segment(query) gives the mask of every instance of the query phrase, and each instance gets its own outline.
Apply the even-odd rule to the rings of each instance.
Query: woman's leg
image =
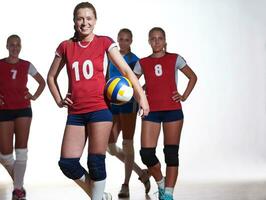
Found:
[[[62,143],[61,152],[61,157],[59,163],[59,165],[62,171],[68,178],[73,179],[91,198],[91,181],[88,172],[81,166],[79,161],[86,143],[87,137],[84,126],[81,126],[67,125],[64,132],[64,135]]]
[[[180,140],[181,132],[183,124],[183,120],[180,120],[176,121],[164,123],[163,122],[164,142],[164,146],[165,144],[164,151],[167,168],[166,166],[166,170],[165,191],[166,196],[168,194],[172,195],[173,194],[174,186],[175,186],[178,174],[178,164],[179,166],[178,153]]]
[[[106,176],[105,161],[105,156],[108,144],[108,142],[112,126],[112,122],[106,121],[102,121],[104,122],[97,122],[89,123],[87,126],[88,135],[89,139],[88,152],[88,163],[89,173],[92,180],[92,200],[101,200],[104,194]]]
[[[14,165],[14,188],[17,189],[21,189],[23,188],[24,178],[28,157],[28,150],[27,145],[28,147],[28,141],[30,130],[31,122],[32,118],[30,117],[20,117],[15,119],[15,125],[14,129],[15,135],[15,149],[16,159]]]
[[[14,126],[14,121],[0,121],[0,162],[5,168],[13,180],[13,171],[14,165],[13,148],[13,144]]]
[[[163,178],[161,171],[161,167],[160,163],[155,154],[155,150],[157,146],[157,143],[160,132],[160,123],[157,123],[149,121],[144,121],[143,119],[142,123],[141,134],[141,156],[143,163],[147,165],[149,172],[154,178],[157,182]]]
[[[133,168],[134,164],[134,152],[133,139],[135,130],[136,118],[136,113],[129,113],[127,114],[121,114],[120,117],[121,126],[123,138],[122,147],[124,153],[125,159],[124,157],[125,171],[125,175],[124,184],[129,184],[129,182]]]

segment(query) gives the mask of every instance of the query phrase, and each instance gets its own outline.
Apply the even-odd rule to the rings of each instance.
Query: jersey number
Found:
[[[17,74],[17,70],[13,69],[11,71],[12,75],[12,79],[16,79]]]
[[[82,69],[83,75],[85,78],[86,79],[90,79],[93,75],[93,65],[91,61],[90,60],[86,60],[83,64]],[[76,61],[72,64],[72,69],[74,69],[76,81],[80,81],[80,74],[79,69],[78,65],[79,67],[79,63],[80,62]]]
[[[154,68],[155,72],[155,75],[158,76],[162,76],[163,72],[162,69],[162,65],[158,64],[157,65],[156,64]]]

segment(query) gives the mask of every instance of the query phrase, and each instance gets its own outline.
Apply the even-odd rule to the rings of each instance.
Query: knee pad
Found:
[[[151,167],[155,165],[160,162],[156,156],[156,148],[144,148],[142,147],[140,151],[140,154],[142,162],[148,167]]]
[[[13,165],[14,163],[14,159],[13,154],[8,154],[4,155],[0,153],[0,163],[4,166]]]
[[[74,180],[79,179],[84,175],[85,171],[85,169],[81,166],[79,160],[81,159],[79,158],[60,158],[60,159],[58,163],[59,166],[64,175],[69,178]]]
[[[125,155],[134,155],[134,151],[133,140],[129,140],[125,139],[125,141],[124,139],[122,143],[123,149],[123,151]]]
[[[167,165],[168,166],[174,166],[178,167],[179,165],[179,158],[178,153],[179,149],[179,145],[165,145],[164,150],[163,149],[165,156],[165,162]]]
[[[108,146],[107,151],[108,151],[110,155],[114,156],[118,155],[121,151],[119,147],[116,146],[116,143],[110,143]]]
[[[16,163],[23,163],[27,162],[28,156],[28,149],[26,148],[22,149],[15,149],[16,161]]]
[[[106,179],[106,173],[105,162],[105,158],[106,156],[102,154],[90,154],[88,155],[87,166],[88,164],[90,178],[95,181],[100,181]]]

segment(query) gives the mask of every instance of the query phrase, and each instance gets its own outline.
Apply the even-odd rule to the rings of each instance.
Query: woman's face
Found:
[[[7,43],[7,46],[6,46],[9,52],[9,56],[12,57],[18,58],[19,54],[21,50],[21,43],[20,39],[13,37],[14,38],[10,38]]]
[[[166,44],[165,38],[162,32],[160,31],[154,31],[150,34],[149,39],[149,43],[154,53],[157,53],[163,51]]]
[[[93,9],[87,8],[80,8],[77,12],[74,20],[75,24],[75,29],[80,35],[81,36],[85,37],[91,35],[93,32],[94,27],[96,23],[96,19],[94,14],[92,10]]]
[[[129,33],[123,32],[121,32],[118,36],[118,40],[117,38],[119,45],[121,51],[125,51],[125,52],[129,51],[131,43],[132,43],[132,39]]]

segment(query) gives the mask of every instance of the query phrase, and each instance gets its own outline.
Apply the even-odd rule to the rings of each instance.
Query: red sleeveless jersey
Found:
[[[9,110],[14,109],[21,109],[25,108],[30,107],[30,101],[29,99],[25,99],[25,97],[28,91],[27,85],[30,62],[23,60],[20,59],[18,63],[13,64],[9,63],[6,62],[5,59],[1,59],[0,62],[0,95],[2,95],[3,96],[4,104],[0,106],[0,110],[4,110],[5,109]]]
[[[69,93],[71,93],[70,99],[73,101],[73,105],[69,107],[68,112],[71,114],[78,114],[96,111],[108,108],[104,98],[105,74],[104,58],[106,53],[115,45],[114,41],[110,38],[105,36],[99,36],[95,35],[93,39],[90,43],[75,42],[71,40],[63,41],[57,49],[56,54],[66,60],[66,64],[68,77],[69,81]]]
[[[166,53],[163,57],[157,58],[147,57],[139,60],[140,65],[145,79],[146,89],[146,93],[150,108],[150,111],[161,111],[174,110],[181,109],[181,102],[176,102],[172,100],[173,92],[177,91],[176,76],[176,63],[178,55],[176,54]]]

